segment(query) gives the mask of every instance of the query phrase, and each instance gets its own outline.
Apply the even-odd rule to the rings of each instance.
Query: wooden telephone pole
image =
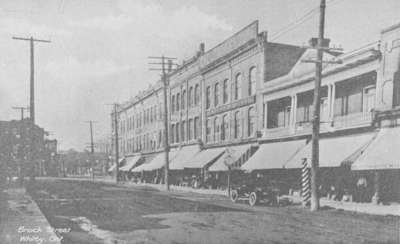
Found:
[[[168,131],[169,127],[168,114],[168,106],[167,102],[168,98],[167,96],[168,92],[167,91],[169,84],[166,73],[166,67],[165,67],[168,63],[168,71],[172,71],[172,65],[176,65],[178,64],[173,64],[173,60],[176,60],[176,58],[162,56],[160,57],[149,57],[147,58],[152,59],[161,60],[161,63],[155,62],[157,63],[150,63],[148,64],[155,65],[161,65],[161,68],[152,68],[149,70],[154,70],[162,72],[161,76],[163,84],[164,106],[164,140],[165,162],[165,173],[164,178],[165,176],[165,180],[166,189],[169,190],[169,149],[169,135]]]
[[[16,40],[29,41],[30,43],[30,108],[30,142],[30,153],[29,153],[31,164],[35,159],[35,135],[34,131],[35,119],[35,110],[34,89],[34,42],[50,43],[50,41],[49,40],[45,40],[35,39],[32,37],[28,38],[18,37],[12,37],[12,39]],[[30,170],[31,178],[34,179],[35,171],[35,165],[31,165]]]
[[[308,48],[316,49],[317,53],[317,57],[316,60],[301,60],[304,62],[315,63],[316,67],[315,73],[314,96],[313,104],[314,110],[313,109],[312,132],[312,137],[311,174],[311,204],[310,211],[317,211],[320,207],[320,203],[318,193],[318,182],[319,160],[319,144],[320,122],[320,94],[322,74],[322,63],[341,63],[341,61],[323,61],[323,52],[331,50],[341,50],[336,48],[329,48],[329,39],[324,39],[325,17],[326,0],[321,0],[320,3],[319,30],[318,34],[318,38],[311,38],[311,47]]]
[[[90,120],[85,122],[89,123],[90,135],[90,143],[91,157],[92,155],[90,165],[91,165],[92,175],[92,180],[94,180],[94,162],[93,164],[94,158],[94,149],[93,132],[93,123],[97,122],[95,121]]]
[[[119,144],[118,127],[118,123],[117,106],[118,106],[115,102],[114,107],[114,127],[115,145],[115,166],[116,183],[120,182],[119,181]]]

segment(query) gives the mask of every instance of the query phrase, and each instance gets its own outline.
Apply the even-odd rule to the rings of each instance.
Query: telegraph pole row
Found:
[[[314,94],[313,107],[314,107],[312,125],[312,139],[311,178],[311,204],[310,211],[316,211],[319,209],[320,205],[318,193],[318,187],[319,153],[319,143],[320,121],[320,91],[322,75],[322,63],[340,63],[340,61],[323,61],[323,52],[326,51],[334,50],[338,51],[340,49],[334,48],[329,48],[329,39],[324,39],[325,17],[326,0],[320,0],[320,6],[319,29],[318,38],[312,38],[310,42],[311,46],[310,48],[317,50],[317,60],[302,60],[302,62],[315,63],[316,67],[315,74]]]
[[[176,58],[170,57],[160,56],[162,57],[156,57],[152,56],[154,57],[147,57],[150,59],[155,60],[159,60],[162,62],[155,62],[157,63],[152,62],[148,64],[153,65],[161,65],[161,68],[150,68],[150,70],[154,70],[161,71],[161,77],[163,84],[164,106],[164,139],[165,161],[165,176],[164,174],[165,180],[164,180],[166,187],[166,189],[169,190],[169,135],[168,131],[169,125],[168,116],[167,91],[169,84],[167,77],[166,70],[166,64],[168,64],[168,71],[171,71],[173,65],[177,66],[178,65],[173,63],[173,60],[176,60]]]

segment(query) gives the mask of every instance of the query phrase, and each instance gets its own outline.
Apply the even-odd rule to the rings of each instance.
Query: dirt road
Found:
[[[54,228],[65,229],[65,233],[60,233],[63,237],[63,243],[224,243],[399,243],[399,228],[400,218],[391,216],[384,217],[333,210],[328,210],[312,213],[298,206],[283,207],[279,208],[273,207],[259,206],[252,208],[244,204],[234,204],[224,197],[220,196],[189,193],[173,193],[161,192],[148,187],[132,187],[128,188],[109,184],[77,181],[41,180],[29,186],[29,191]]]

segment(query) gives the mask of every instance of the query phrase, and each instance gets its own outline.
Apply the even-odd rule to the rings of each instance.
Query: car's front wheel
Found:
[[[235,203],[238,201],[239,195],[237,190],[232,190],[230,194],[231,201]]]
[[[256,192],[251,192],[249,196],[249,205],[252,206],[256,205],[258,201],[259,200],[257,195]]]

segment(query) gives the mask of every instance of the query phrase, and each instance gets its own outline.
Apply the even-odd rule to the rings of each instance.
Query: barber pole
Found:
[[[310,205],[311,191],[310,186],[310,168],[309,168],[307,163],[307,159],[303,159],[302,164],[302,205],[305,207]]]

